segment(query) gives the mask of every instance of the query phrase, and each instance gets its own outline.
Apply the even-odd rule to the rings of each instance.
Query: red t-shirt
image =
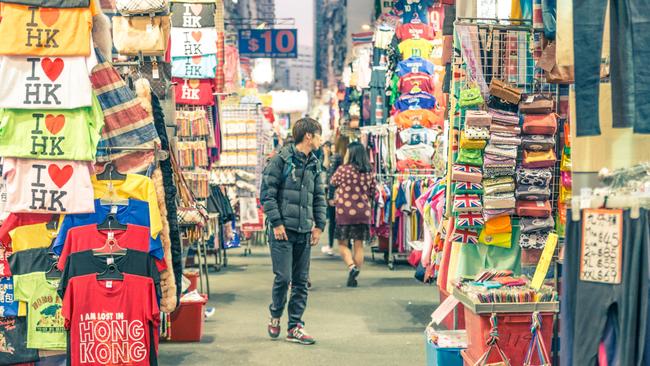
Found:
[[[12,253],[10,231],[18,227],[23,226],[48,222],[52,219],[53,215],[52,214],[32,213],[11,213],[5,220],[0,228],[0,277],[7,277],[12,275],[11,272],[7,257]]]
[[[401,42],[408,39],[419,39],[433,40],[435,37],[435,32],[433,27],[423,23],[407,23],[398,27],[396,31],[396,35]]]
[[[80,226],[71,228],[67,233],[66,239],[58,261],[57,267],[62,271],[64,270],[67,256],[71,253],[101,248],[105,245],[108,238],[108,231],[98,231],[96,224]],[[118,244],[121,248],[149,252],[149,228],[143,226],[128,224],[126,230],[114,230],[114,237]],[[156,260],[156,264],[160,272],[166,268],[163,260]]]
[[[410,73],[400,78],[398,86],[400,93],[405,94],[410,94],[414,87],[419,87],[422,92],[425,92],[430,94],[434,94],[435,90],[434,76],[424,73]]]
[[[155,286],[151,278],[123,273],[124,280],[97,280],[95,274],[74,277],[70,279],[63,301],[62,314],[65,320],[65,326],[70,332],[70,357],[72,365],[113,365],[148,366],[153,342],[153,349],[157,352],[157,329],[160,319],[160,313],[156,297]],[[155,331],[152,340],[150,335],[152,327]]]
[[[190,79],[174,78],[171,80],[175,83],[175,100],[177,104],[200,105],[214,105],[214,95],[213,97],[214,81],[211,79]]]

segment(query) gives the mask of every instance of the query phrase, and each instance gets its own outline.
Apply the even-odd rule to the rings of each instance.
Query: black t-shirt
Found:
[[[27,349],[27,321],[26,317],[0,317],[0,365],[5,365],[21,363],[29,363],[39,361],[38,349]]]
[[[50,270],[52,266],[56,261],[54,258],[49,255],[49,248],[37,248],[33,249],[24,250],[12,253],[8,258],[9,263],[12,275],[20,275],[35,272],[46,272]]]
[[[74,277],[95,273],[101,273],[105,271],[109,257],[99,256],[95,256],[92,250],[89,250],[70,254],[66,262],[66,265],[62,275],[58,291],[59,294],[63,299],[69,280]],[[114,257],[115,264],[120,272],[152,278],[155,285],[158,300],[162,295],[160,284],[160,274],[156,266],[154,259],[147,253],[134,250],[126,249],[126,255]]]

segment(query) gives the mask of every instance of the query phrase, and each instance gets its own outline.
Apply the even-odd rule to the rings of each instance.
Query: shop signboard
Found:
[[[256,58],[298,58],[297,43],[297,29],[239,29],[239,52],[241,57]]]

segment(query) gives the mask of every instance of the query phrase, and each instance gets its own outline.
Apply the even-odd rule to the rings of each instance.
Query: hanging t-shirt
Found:
[[[16,228],[21,226],[48,222],[52,220],[53,216],[52,214],[26,213],[10,213],[0,227],[0,245],[11,247],[11,239],[10,232]]]
[[[406,110],[395,115],[395,124],[399,127],[404,129],[412,127],[416,120],[422,127],[430,128],[435,126],[442,127],[444,121],[440,118],[434,113],[430,110],[426,109],[420,109],[418,110]]]
[[[435,37],[435,32],[433,27],[421,22],[416,23],[409,23],[403,24],[397,28],[396,33],[397,38],[401,41],[409,39],[418,39],[433,40]]]
[[[39,248],[49,248],[57,234],[57,229],[49,229],[47,223],[38,223],[29,225],[21,226],[14,229],[9,233],[12,239],[12,252],[14,253],[25,250]]]
[[[401,94],[407,94],[412,92],[414,93],[423,92],[431,94],[435,93],[435,84],[433,76],[425,73],[411,73],[401,77],[398,86],[399,90]]]
[[[179,28],[207,28],[215,26],[215,18],[216,4],[200,4],[198,3],[194,4],[173,2],[171,6],[171,19],[172,27]]]
[[[103,114],[97,98],[92,96],[93,106],[67,110],[37,110],[15,109],[0,109],[0,156],[9,157],[31,158],[45,160],[76,160],[91,161],[95,159],[96,149],[104,122]]]
[[[18,314],[18,301],[14,299],[14,290],[13,281],[12,277],[2,277],[0,280],[0,317],[17,316]],[[1,348],[1,341],[0,344],[0,354],[2,353]]]
[[[0,55],[68,56],[89,56],[91,52],[90,42],[91,38],[92,17],[101,11],[94,6],[96,2],[92,1],[89,7],[81,8],[47,8],[5,3],[0,3],[0,15],[2,19],[0,23],[0,34],[13,36],[4,38],[0,45]]]
[[[21,275],[36,272],[46,272],[50,270],[52,266],[56,261],[55,257],[49,254],[49,248],[38,248],[36,249],[30,249],[14,253],[8,257],[8,261],[13,275]]]
[[[81,214],[65,215],[59,228],[59,232],[52,246],[52,250],[57,254],[61,253],[64,244],[67,237],[68,230],[75,227],[101,223],[105,221],[109,213],[114,213],[118,222],[122,224],[133,224],[150,228],[150,244],[149,251],[151,255],[161,260],[164,254],[159,233],[162,229],[162,224],[160,216],[150,218],[148,202],[135,199],[129,199],[129,204],[112,206],[108,205],[102,205],[101,200],[97,199],[94,201],[95,207],[95,213]]]
[[[422,109],[434,109],[436,105],[436,99],[430,94],[423,92],[413,94],[405,94],[400,97],[395,104],[395,108],[400,111]]]
[[[393,28],[381,26],[374,32],[374,47],[381,49],[388,49],[390,45],[395,34],[395,30]]]
[[[170,53],[171,57],[183,57],[212,54],[216,54],[217,34],[216,28],[212,27],[210,28],[199,28],[195,29],[183,28],[171,28],[171,49]]]
[[[59,295],[63,298],[70,280],[75,277],[81,276],[94,273],[101,273],[106,269],[108,257],[95,256],[91,250],[81,252],[71,253],[67,259],[65,268],[62,275],[58,291]],[[160,285],[160,275],[155,263],[149,254],[145,252],[127,249],[126,255],[113,257],[113,261],[120,272],[141,276],[148,277],[153,280],[156,289],[157,299],[162,296]]]
[[[212,79],[184,79],[174,78],[171,80],[175,83],[175,98],[177,104],[198,105],[214,105],[214,98],[213,94],[214,82]]]
[[[101,248],[106,244],[110,236],[110,232],[98,229],[97,225],[86,225],[76,227],[68,230],[67,236],[58,261],[57,268],[62,271],[65,269],[66,259],[72,253]],[[117,241],[117,245],[124,249],[131,249],[145,252],[149,252],[149,227],[128,224],[126,230],[113,230],[114,239]],[[160,270],[164,269],[164,261],[157,261]]]
[[[11,87],[0,88],[0,108],[49,109],[70,109],[91,106],[92,102],[92,88],[89,77],[91,70],[97,63],[94,52],[88,57],[51,57],[23,56],[0,56],[0,80],[3,80],[3,84]]]
[[[423,144],[411,145],[405,145],[400,148],[396,151],[396,156],[398,160],[404,160],[409,159],[424,162],[422,163],[430,164],[432,163],[432,159],[435,149],[430,145],[422,143]]]
[[[428,74],[433,75],[435,71],[434,65],[429,61],[421,57],[412,57],[398,63],[397,70],[398,76],[402,77],[410,73],[416,73],[420,72]]]
[[[155,187],[151,178],[142,175],[134,174],[127,174],[125,180],[116,180],[112,181],[114,193],[117,197],[124,199],[134,199],[148,202],[149,218],[153,232],[158,228],[162,229],[162,225],[160,219],[161,215],[159,210],[157,197]],[[92,176],[91,179],[95,197],[97,199],[101,199],[106,197],[110,197],[109,192],[109,181],[103,180],[97,180],[96,176]]]
[[[27,347],[27,319],[24,317],[0,317],[0,365],[28,364],[39,360],[39,353],[38,349],[31,349]]]
[[[427,59],[431,56],[433,49],[433,45],[431,41],[424,39],[408,39],[401,42],[398,47],[404,61],[412,57],[419,57]]]
[[[48,161],[29,159],[4,158],[4,175],[7,181],[7,203],[5,209],[11,212],[56,213],[84,213],[93,212],[94,208],[93,199],[93,189],[90,178],[93,168],[90,162],[52,160]]]
[[[405,129],[400,132],[400,138],[403,143],[411,145],[425,144],[429,145],[433,145],[437,136],[437,132],[431,129],[422,127],[413,127]]]
[[[123,280],[98,281],[95,274],[75,277],[70,280],[65,295],[63,312],[70,335],[70,357],[72,365],[81,365],[98,366],[111,364],[115,365],[150,366],[151,348],[155,349],[156,335],[151,339],[151,328],[156,329],[160,320],[160,314],[156,299],[155,287],[151,278],[123,273]],[[108,331],[104,333],[99,329]]]
[[[176,57],[172,58],[172,76],[174,77],[190,79],[211,79],[215,77],[216,73],[217,60],[216,55],[206,55],[202,56],[182,57]]]
[[[26,274],[13,276],[14,284],[15,299],[26,302],[28,310],[27,318],[28,322],[27,343],[27,348],[32,348],[56,350],[62,350],[66,349],[66,333],[64,325],[64,319],[61,312],[62,306],[62,302],[57,292],[59,284],[59,280],[47,280],[45,272],[33,272]]]
[[[395,9],[402,12],[402,17],[403,23],[411,23],[413,19],[419,19],[423,23],[428,24],[428,16],[429,8],[433,6],[434,2],[433,0],[398,0],[395,4]]]

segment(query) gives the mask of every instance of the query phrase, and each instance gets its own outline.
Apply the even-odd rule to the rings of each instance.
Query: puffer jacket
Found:
[[[273,228],[283,225],[288,230],[300,233],[309,233],[314,226],[323,230],[326,223],[326,208],[325,185],[320,161],[312,153],[308,157],[296,150],[295,145],[291,144],[282,148],[278,154],[271,159],[264,170],[261,197],[260,197],[267,219]]]

